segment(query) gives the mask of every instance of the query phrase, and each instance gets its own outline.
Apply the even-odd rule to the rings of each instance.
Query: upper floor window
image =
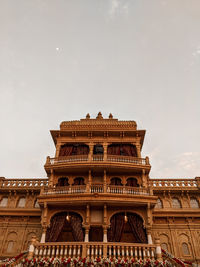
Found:
[[[110,185],[122,186],[121,179],[117,177],[113,177],[115,178],[111,178],[110,183]]]
[[[58,186],[69,186],[68,179],[67,177],[62,177],[58,179],[57,187]]]
[[[172,198],[172,208],[181,208],[181,203],[179,199],[177,198]]]
[[[80,144],[76,143],[77,144],[68,144],[62,145],[59,152],[59,156],[63,156],[80,155],[87,155],[89,152],[89,148],[88,146],[84,144]]]
[[[0,203],[0,207],[7,207],[8,202],[8,198],[7,197],[3,197]]]
[[[126,186],[134,187],[138,187],[139,186],[136,178],[134,178],[130,177],[132,178],[128,178],[126,182]]]
[[[108,146],[108,150],[107,153],[111,155],[119,155],[128,156],[137,157],[137,153],[136,148],[134,145],[130,144],[112,144]]]
[[[85,185],[84,180],[84,178],[82,177],[78,177],[74,179],[74,181],[73,185]]]
[[[155,204],[155,208],[163,208],[163,205],[161,200],[160,199],[159,197],[157,200],[156,206]]]
[[[25,207],[26,200],[25,197],[21,197],[18,202],[18,203],[17,207],[21,207],[21,208]]]
[[[191,198],[190,200],[190,204],[191,208],[199,208],[199,204],[196,198]]]

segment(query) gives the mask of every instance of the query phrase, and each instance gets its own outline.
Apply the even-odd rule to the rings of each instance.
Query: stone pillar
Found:
[[[46,229],[44,227],[43,230],[40,243],[45,243],[46,235]]]
[[[107,179],[106,170],[104,170],[104,186],[103,190],[104,188],[104,193],[108,192],[107,191]]]
[[[91,188],[92,180],[92,175],[91,170],[89,170],[88,177],[88,182],[86,186],[86,191],[89,192],[90,192]]]
[[[136,147],[137,153],[137,157],[140,158],[141,158],[141,148],[140,144],[137,144]]]
[[[103,242],[106,243],[107,243],[107,226],[104,226],[103,229]]]
[[[151,231],[149,230],[147,230],[147,234],[148,244],[153,244],[152,239]]]
[[[89,227],[85,227],[85,235],[84,242],[89,242]]]
[[[88,161],[92,161],[93,153],[94,144],[92,143],[90,143],[89,146],[89,152],[88,157]]]
[[[162,255],[160,243],[160,239],[159,238],[155,238],[156,252],[156,257],[158,261],[162,261]]]
[[[102,160],[107,161],[107,150],[108,144],[107,143],[103,143],[104,153],[104,159]]]
[[[56,151],[55,156],[56,158],[59,157],[60,150],[61,146],[62,145],[57,143],[56,147]]]

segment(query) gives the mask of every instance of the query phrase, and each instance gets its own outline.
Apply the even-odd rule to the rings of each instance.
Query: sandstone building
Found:
[[[137,258],[156,257],[156,248],[160,241],[161,247],[181,259],[192,261],[200,264],[200,176],[193,179],[150,179],[151,164],[148,157],[142,158],[141,153],[146,130],[138,130],[136,121],[121,121],[113,118],[112,114],[106,119],[99,113],[95,119],[90,118],[89,114],[79,121],[65,121],[60,124],[60,129],[50,131],[55,145],[55,155],[52,159],[48,156],[44,167],[48,178],[16,179],[0,177],[0,257],[4,258],[14,256],[27,249],[33,235],[38,238],[39,249],[34,253],[49,256],[55,255],[102,256],[106,257],[115,256],[131,256]]]

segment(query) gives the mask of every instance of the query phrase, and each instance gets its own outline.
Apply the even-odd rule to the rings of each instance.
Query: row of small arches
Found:
[[[171,199],[172,208],[182,208],[181,202],[177,197],[176,199],[175,197]],[[200,208],[199,203],[197,199],[193,197],[194,198],[190,198],[190,207],[193,208],[199,208],[199,206]],[[163,208],[163,203],[161,199],[159,197],[157,200],[157,203],[155,207],[158,208]]]
[[[26,199],[25,197],[21,197],[21,199],[20,197],[17,203],[17,208],[24,208],[26,204]],[[7,207],[8,203],[8,197],[3,197],[0,202],[0,207]],[[37,199],[34,203],[34,208],[39,208],[39,203],[38,205]]]
[[[131,177],[126,180],[126,186],[134,187],[138,187],[139,185],[136,178],[132,177]],[[57,186],[69,186],[69,181],[68,177],[60,177],[58,180]],[[118,177],[114,177],[110,179],[110,185],[121,186],[123,185],[121,180],[122,179]],[[74,178],[72,186],[79,185],[85,185],[85,179],[82,177],[77,177],[75,178]]]
[[[183,256],[189,256],[191,254],[190,251],[188,244],[185,242],[184,241],[181,245],[182,253]],[[165,250],[166,251],[170,252],[168,246],[168,244],[166,243],[161,243],[161,248]]]

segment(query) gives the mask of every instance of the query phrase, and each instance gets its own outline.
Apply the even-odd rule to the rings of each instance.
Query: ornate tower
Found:
[[[47,157],[45,169],[49,178],[49,186],[43,189],[40,195],[38,201],[42,209],[42,221],[43,233],[41,242],[84,242],[92,245],[91,241],[104,244],[108,242],[119,242],[129,245],[134,243],[143,244],[152,244],[151,232],[152,224],[152,208],[155,206],[157,198],[152,192],[148,186],[149,174],[151,168],[148,157],[144,158],[141,157],[141,151],[146,131],[137,129],[137,125],[135,121],[121,121],[113,118],[111,113],[107,119],[103,118],[100,111],[95,119],[90,118],[88,113],[86,118],[79,121],[65,121],[61,123],[60,130],[52,130],[51,133],[56,149],[54,158]],[[109,253],[114,253],[113,247]]]

